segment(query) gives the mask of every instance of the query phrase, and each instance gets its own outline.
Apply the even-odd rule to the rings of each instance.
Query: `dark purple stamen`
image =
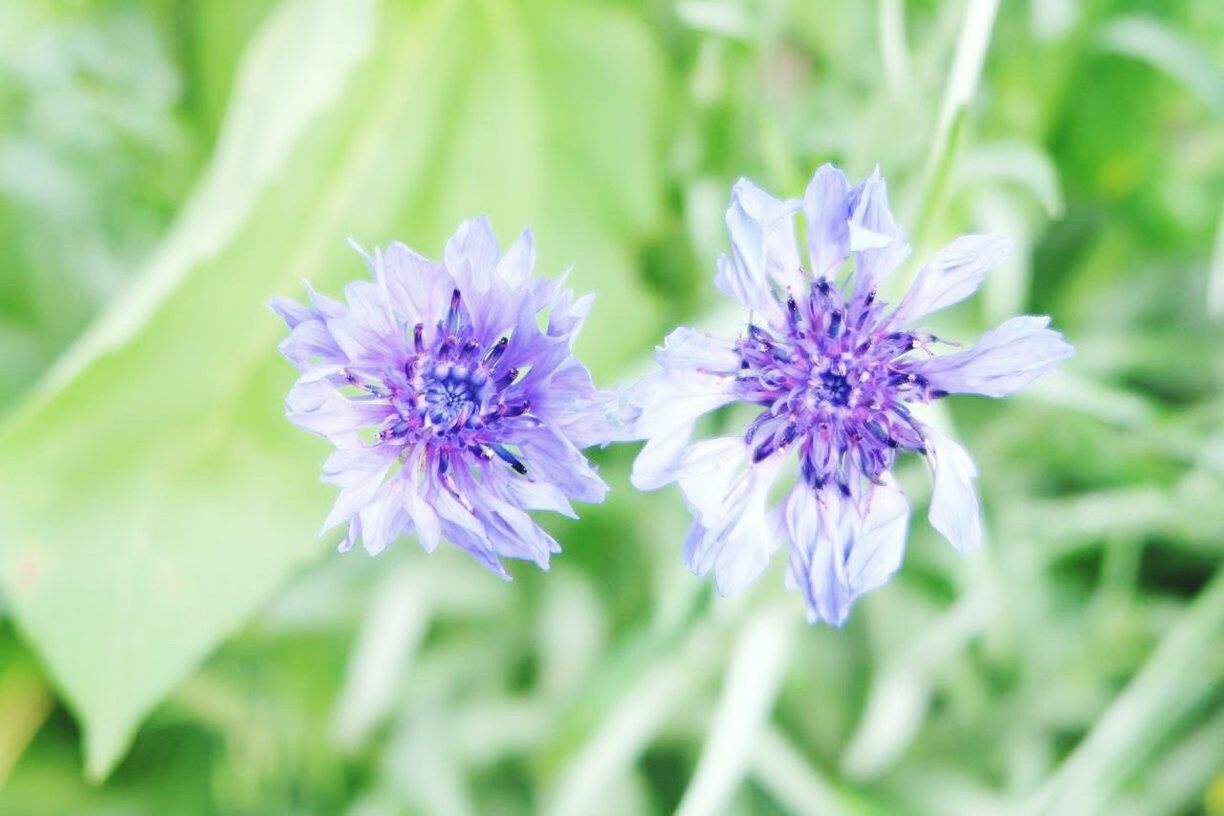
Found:
[[[524,401],[516,404],[504,406],[501,412],[501,416],[505,418],[512,418],[520,416],[526,413],[530,410],[530,402]]]
[[[504,353],[508,345],[508,337],[503,336],[497,342],[489,351],[485,358],[485,364],[491,369],[495,368],[498,362]]]
[[[504,388],[514,383],[518,376],[520,370],[516,367],[512,367],[502,374],[497,383],[498,388]]]
[[[497,456],[510,465],[514,471],[520,474],[526,474],[527,469],[523,462],[504,446],[499,444],[495,444],[490,447],[496,452]]]
[[[461,299],[460,289],[455,288],[452,293],[446,324],[446,334],[453,335],[457,332],[459,323],[459,311]]]

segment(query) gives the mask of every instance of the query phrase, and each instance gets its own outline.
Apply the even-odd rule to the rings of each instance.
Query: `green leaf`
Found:
[[[659,219],[656,117],[659,65],[653,44],[634,21],[614,8],[567,2],[506,3],[457,0],[374,8],[302,0],[278,8],[256,40],[241,74],[213,168],[145,276],[0,434],[0,578],[19,624],[84,726],[87,769],[103,777],[121,756],[141,718],[294,570],[321,554],[316,532],[331,498],[316,476],[326,447],[286,423],[280,404],[294,374],[274,353],[282,329],[263,304],[275,293],[294,293],[303,277],[331,290],[366,272],[343,238],[375,243],[398,237],[433,255],[460,219],[487,211],[506,239],[530,222],[536,229],[544,274],[575,261],[574,286],[602,292],[581,344],[604,373],[638,353],[657,332],[651,301],[635,280],[634,247]],[[471,580],[488,580],[473,564]]]
[[[40,675],[32,659],[25,650],[6,637],[0,637],[0,657],[4,658],[0,666],[0,722],[5,726],[0,732],[0,789],[3,789],[10,773],[50,713],[53,702],[45,681]]]
[[[1104,28],[1100,35],[1102,45],[1105,49],[1146,61],[1180,82],[1217,114],[1224,113],[1224,74],[1210,56],[1204,54],[1188,39],[1156,18],[1140,15],[1119,17]]]
[[[753,614],[740,631],[727,666],[720,698],[698,762],[677,811],[682,816],[693,816],[726,812],[749,771],[763,732],[769,720],[782,681],[788,669],[798,626],[793,605],[778,603]]]
[[[1220,569],[1161,639],[1140,670],[1097,719],[1090,732],[1050,778],[1017,811],[1021,813],[1104,813],[1109,800],[1136,769],[1141,767],[1181,721],[1192,716],[1200,705],[1212,699],[1224,680],[1224,571]]]

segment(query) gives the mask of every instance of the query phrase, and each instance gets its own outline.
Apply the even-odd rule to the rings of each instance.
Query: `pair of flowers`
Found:
[[[694,519],[683,552],[695,575],[713,573],[720,593],[735,593],[759,576],[782,540],[790,545],[787,585],[804,593],[809,620],[843,624],[856,597],[884,583],[901,563],[909,517],[908,501],[890,471],[898,452],[925,456],[934,476],[929,522],[959,550],[972,549],[982,538],[974,465],[964,448],[915,416],[910,408],[957,392],[1003,397],[1027,385],[1073,352],[1044,317],[1012,317],[967,350],[935,355],[941,340],[910,327],[914,320],[968,298],[1009,248],[1006,239],[966,235],[935,254],[894,309],[879,300],[878,287],[910,253],[904,234],[890,213],[884,181],[877,173],[853,187],[840,170],[826,164],[817,171],[801,200],[779,200],[743,179],[734,186],[727,218],[732,252],[719,260],[715,284],[750,312],[746,330],[734,341],[676,328],[657,352],[658,370],[622,394],[599,390],[571,348],[593,298],[575,298],[562,281],[536,278],[530,230],[503,254],[485,218],[462,224],[436,263],[397,243],[365,256],[374,280],[350,283],[343,303],[309,290],[310,306],[279,298],[271,304],[291,330],[280,351],[303,372],[285,400],[289,420],[335,444],[322,476],[341,490],[323,529],[349,524],[342,552],[360,540],[372,555],[413,529],[427,552],[445,540],[465,550],[500,577],[509,578],[501,558],[529,559],[544,569],[560,546],[528,513],[544,509],[574,517],[571,501],[601,502],[609,489],[581,453],[584,447],[645,438],[631,480],[643,491],[677,482]],[[737,403],[757,412],[741,434],[690,442],[702,416]],[[809,262],[799,256],[794,218],[802,211]],[[835,278],[851,255],[854,267],[842,285]],[[771,497],[789,481],[784,500],[771,508]]]

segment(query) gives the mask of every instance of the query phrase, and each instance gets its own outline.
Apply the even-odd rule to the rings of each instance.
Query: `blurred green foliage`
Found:
[[[677,3],[514,0],[206,3],[154,1],[0,4],[0,431],[0,813],[747,813],[1224,813],[1224,6],[1213,0],[850,1],[686,0]],[[404,240],[432,255],[459,219],[487,211],[505,239],[532,224],[546,275],[573,263],[575,288],[599,294],[579,349],[605,384],[630,380],[646,368],[651,345],[679,321],[734,329],[710,284],[730,182],[742,174],[790,195],[827,159],[860,176],[880,163],[921,258],[960,231],[1005,231],[1020,249],[977,298],[942,319],[941,334],[964,339],[1015,311],[1050,312],[1078,349],[1062,373],[1010,403],[962,398],[947,415],[978,461],[990,544],[962,560],[916,520],[900,576],[861,603],[844,631],[807,627],[776,566],[747,598],[718,599],[678,563],[686,521],[678,495],[635,493],[626,482],[632,448],[595,453],[614,492],[578,522],[546,520],[566,550],[548,575],[521,564],[505,586],[453,551],[426,558],[408,540],[378,559],[336,555],[313,534],[330,501],[316,474],[326,447],[287,426],[279,404],[293,374],[273,351],[280,329],[262,304],[306,277],[332,292],[364,269],[343,241]],[[924,502],[924,476],[912,462],[900,478]]]

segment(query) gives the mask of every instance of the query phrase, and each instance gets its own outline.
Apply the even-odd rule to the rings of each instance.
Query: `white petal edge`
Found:
[[[931,525],[962,553],[972,551],[981,545],[983,536],[979,500],[973,483],[978,471],[967,451],[955,441],[930,426],[926,426],[923,431],[933,473],[933,490],[928,517]]]

